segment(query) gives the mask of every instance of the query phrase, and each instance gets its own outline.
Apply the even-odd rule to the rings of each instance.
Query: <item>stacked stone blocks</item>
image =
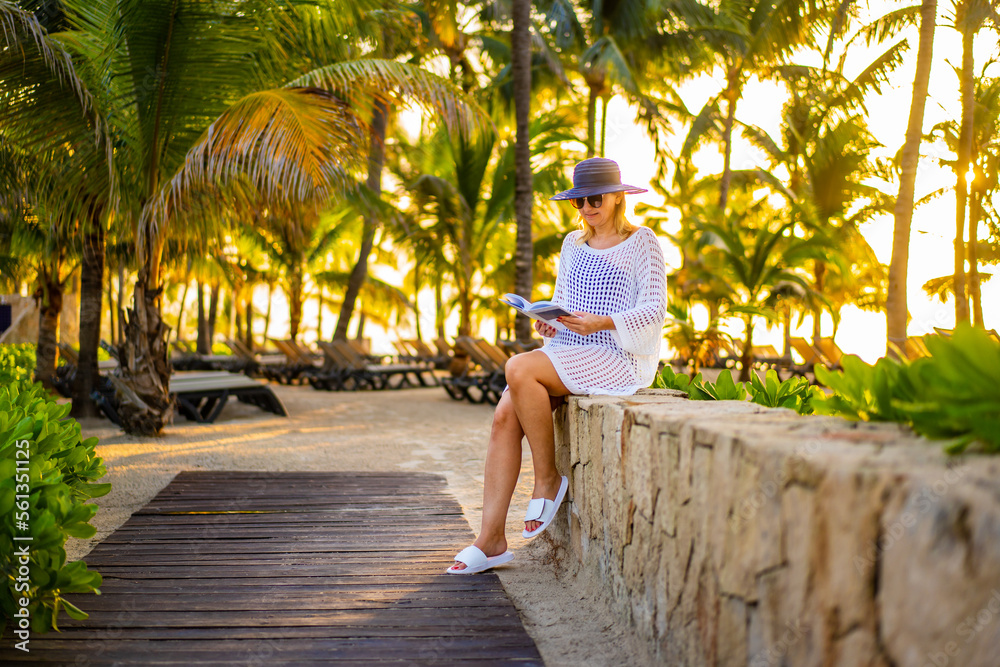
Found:
[[[562,560],[571,569],[596,580],[617,612],[650,642],[657,663],[673,665],[874,665],[895,666],[1000,665],[1000,461],[987,456],[946,457],[939,443],[928,442],[895,425],[858,424],[835,418],[807,417],[742,402],[696,402],[668,390],[646,391],[631,397],[574,397],[556,413],[557,461],[561,471],[570,471],[570,501],[551,534],[570,556]]]

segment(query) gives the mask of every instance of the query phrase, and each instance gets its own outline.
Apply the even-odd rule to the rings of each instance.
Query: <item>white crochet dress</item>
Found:
[[[610,316],[617,329],[583,336],[562,328],[542,349],[551,360],[562,382],[574,394],[630,395],[652,383],[657,368],[666,308],[666,282],[664,256],[655,234],[649,228],[639,227],[628,239],[608,249],[594,249],[576,242],[582,232],[574,231],[566,236],[562,248],[553,301],[571,311]]]

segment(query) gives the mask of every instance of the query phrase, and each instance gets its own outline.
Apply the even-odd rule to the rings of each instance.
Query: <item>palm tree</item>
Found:
[[[472,331],[475,306],[474,296],[488,273],[490,278],[488,293],[499,295],[514,289],[516,271],[499,276],[495,273],[502,264],[514,267],[516,220],[514,209],[515,171],[515,142],[511,136],[484,135],[474,142],[453,138],[439,131],[425,142],[421,151],[405,147],[408,168],[398,172],[413,202],[413,216],[421,227],[407,232],[414,235],[432,234],[437,237],[440,249],[441,268],[453,279],[460,315],[459,335],[469,335]],[[532,119],[529,129],[534,169],[540,187],[533,189],[537,205],[566,185],[565,169],[567,162],[575,157],[561,145],[571,136],[565,123],[572,115],[558,111]],[[553,226],[543,210],[558,210],[551,206],[535,206],[538,217],[535,229],[542,233]]]
[[[719,209],[726,209],[732,176],[731,161],[733,133],[736,120],[736,109],[746,83],[751,76],[766,73],[777,64],[784,61],[809,38],[825,8],[822,2],[795,0],[723,0],[717,4],[705,8],[703,22],[691,28],[702,39],[713,56],[704,61],[705,70],[720,68],[725,75],[725,88],[716,96],[710,99],[695,117],[685,146],[692,146],[700,140],[700,135],[709,131],[720,131],[724,164],[719,184]],[[721,119],[721,132],[717,126]],[[725,102],[725,112],[720,108]]]
[[[975,124],[973,155],[975,177],[972,183],[969,228],[969,281],[974,325],[985,328],[980,288],[980,273],[978,267],[980,261],[996,264],[1000,257],[995,246],[980,247],[979,234],[979,223],[984,220],[990,221],[994,243],[1000,240],[1000,217],[997,213],[996,194],[1000,189],[1000,78],[990,78],[982,75],[977,79],[976,94],[978,120]]]
[[[67,19],[73,27],[71,38],[90,70],[103,74],[106,93],[100,98],[116,137],[115,157],[122,176],[117,216],[135,225],[139,269],[120,371],[140,402],[126,401],[121,414],[127,431],[157,433],[172,410],[166,388],[169,371],[165,340],[166,328],[161,318],[162,254],[171,226],[192,216],[206,218],[206,211],[234,206],[251,211],[267,200],[324,200],[332,193],[353,186],[352,171],[359,162],[365,110],[388,91],[422,101],[455,126],[475,124],[475,114],[444,81],[414,67],[395,62],[373,60],[346,62],[316,70],[285,83],[282,63],[287,57],[273,43],[305,13],[267,0],[217,2],[209,6],[193,0],[158,1],[122,0],[66,0]],[[327,2],[322,6],[343,11],[335,16],[355,16],[356,3]]]
[[[678,2],[665,5],[645,0],[626,0],[614,3],[586,0],[578,7],[570,0],[552,0],[539,4],[545,14],[541,26],[546,26],[544,48],[545,60],[563,86],[572,91],[572,86],[565,74],[566,70],[574,71],[582,77],[587,88],[587,158],[605,154],[607,105],[617,88],[640,107],[640,115],[654,126],[660,117],[658,100],[649,92],[655,82],[661,88],[665,86],[664,73],[684,69],[690,57],[689,52],[699,46],[690,33],[677,30],[678,18],[694,9],[693,15],[704,14],[696,2]],[[601,126],[598,131],[597,108],[599,100],[602,106]]]
[[[722,315],[737,315],[743,318],[745,336],[741,358],[741,380],[748,380],[753,361],[753,325],[756,318],[762,316],[771,321],[777,320],[779,315],[770,307],[774,300],[774,293],[794,284],[802,294],[816,294],[803,273],[805,263],[824,256],[829,257],[835,251],[829,241],[818,233],[806,238],[795,236],[796,219],[782,221],[782,215],[768,206],[765,199],[748,204],[744,211],[730,210],[722,223],[700,220],[694,223],[701,235],[706,260],[729,289],[724,300],[728,305]]]
[[[253,243],[256,248],[266,254],[272,267],[280,271],[281,283],[289,304],[289,336],[296,340],[299,335],[307,283],[316,271],[343,270],[348,259],[343,252],[337,253],[337,246],[350,234],[357,231],[356,217],[347,208],[337,212],[319,211],[312,207],[290,207],[278,208],[273,206],[255,217],[254,224],[246,225],[240,236]],[[332,267],[326,259],[335,254],[337,261]],[[344,281],[339,287],[345,286],[348,281]]]
[[[906,339],[908,314],[906,292],[910,228],[914,204],[914,191],[925,104],[927,98],[933,53],[933,44],[937,5],[937,0],[924,0],[921,4],[919,38],[916,68],[905,140],[900,161],[900,185],[894,208],[894,226],[892,250],[886,304],[887,332],[887,355],[895,356],[894,345],[902,345]]]
[[[954,4],[954,18],[953,27],[962,34],[962,62],[960,70],[961,123],[958,141],[958,156],[956,168],[956,232],[954,244],[954,289],[956,297],[956,322],[969,322],[969,316],[965,268],[966,256],[965,237],[965,223],[968,194],[967,174],[972,163],[975,103],[975,68],[973,46],[976,33],[983,28],[987,19],[991,17],[1000,25],[996,11],[989,0],[957,0]]]
[[[892,11],[848,35],[846,22],[834,23],[824,49],[822,67],[810,67],[796,64],[776,67],[775,73],[785,82],[791,94],[782,111],[782,135],[777,141],[760,128],[744,126],[745,137],[766,153],[771,164],[768,180],[777,183],[776,168],[781,167],[789,174],[779,189],[801,211],[806,228],[822,230],[828,237],[835,240],[850,270],[828,274],[830,263],[821,258],[813,262],[814,290],[828,297],[836,327],[840,308],[847,303],[878,310],[884,302],[884,269],[858,228],[875,215],[891,211],[891,199],[867,181],[884,173],[887,169],[873,158],[873,151],[880,146],[868,130],[864,115],[866,96],[871,92],[879,93],[889,73],[901,63],[907,40],[896,41],[852,77],[843,70],[850,45],[858,39],[888,38],[914,18],[912,7]],[[820,302],[813,301],[814,340],[820,338]]]
[[[973,126],[970,159],[973,175],[969,196],[969,241],[967,247],[967,256],[969,264],[968,285],[965,308],[968,313],[970,299],[973,319],[976,326],[984,326],[980,288],[981,276],[978,267],[982,250],[979,241],[979,223],[996,217],[990,215],[992,195],[997,189],[996,167],[1000,161],[1000,79],[981,76],[975,79],[974,104],[977,120]],[[963,122],[951,120],[936,124],[929,137],[942,143],[953,155],[958,156],[961,150]],[[929,295],[938,297],[945,303],[948,297],[959,293],[959,272],[932,279],[923,285]],[[940,163],[956,171],[956,183],[962,183],[958,174],[963,168],[961,158],[939,158]],[[928,196],[937,196],[946,192],[945,187]],[[991,63],[987,63],[984,73]]]
[[[0,49],[0,87],[5,93],[5,116],[0,138],[7,148],[0,155],[6,164],[0,174],[9,177],[20,172],[19,186],[10,190],[23,192],[22,203],[28,205],[37,223],[32,229],[45,231],[43,243],[49,247],[40,258],[38,291],[42,307],[36,372],[46,383],[56,363],[55,337],[62,292],[62,264],[68,254],[80,250],[77,240],[83,236],[82,254],[85,273],[82,278],[80,367],[76,377],[75,415],[93,414],[88,392],[97,373],[97,352],[102,294],[105,214],[113,193],[111,143],[107,137],[106,124],[84,80],[74,67],[69,51],[51,35],[37,17],[4,0],[0,2],[0,24],[4,40]],[[62,15],[41,13],[51,27],[61,26]],[[4,189],[17,185],[7,178]]]
[[[516,126],[515,169],[515,189],[514,204],[517,226],[515,261],[516,269],[515,292],[530,297],[533,287],[532,205],[533,201],[529,121],[531,102],[531,0],[513,0],[513,26],[511,32],[512,72]],[[516,338],[522,342],[529,342],[533,336],[532,323],[528,317],[521,315],[516,319]]]

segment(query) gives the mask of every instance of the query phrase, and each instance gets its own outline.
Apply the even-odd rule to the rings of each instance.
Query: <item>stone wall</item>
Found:
[[[835,418],[808,417],[746,403],[689,401],[670,391],[646,391],[631,397],[574,397],[556,413],[556,447],[559,470],[570,472],[570,503],[550,529],[566,567],[599,583],[616,612],[649,641],[656,663],[668,665],[788,665],[983,666],[1000,666],[1000,459],[987,456],[945,457],[939,444],[925,441],[894,425],[858,424]]]

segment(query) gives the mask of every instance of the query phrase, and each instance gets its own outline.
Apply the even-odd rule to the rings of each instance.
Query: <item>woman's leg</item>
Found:
[[[474,544],[490,557],[505,553],[507,546],[504,530],[510,503],[520,471],[522,451],[521,444],[524,434],[513,408],[510,391],[503,393],[495,411],[485,464],[484,493],[481,531]],[[465,569],[465,564],[457,563],[452,569]]]
[[[531,449],[534,474],[534,486],[532,498],[555,499],[562,479],[555,466],[554,433],[550,397],[569,395],[569,391],[560,379],[549,357],[542,351],[533,351],[512,357],[506,364],[506,376],[515,413]],[[526,530],[533,531],[542,523],[538,521],[529,521],[525,523]]]

